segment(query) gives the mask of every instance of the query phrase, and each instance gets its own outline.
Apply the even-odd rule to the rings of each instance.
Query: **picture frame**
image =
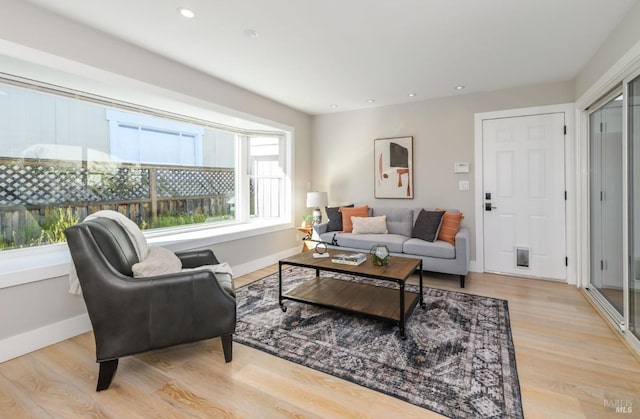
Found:
[[[391,199],[413,199],[414,194],[413,169],[413,136],[374,139],[374,198]]]

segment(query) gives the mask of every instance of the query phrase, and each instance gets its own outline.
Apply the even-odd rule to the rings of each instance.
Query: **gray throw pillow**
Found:
[[[426,211],[422,208],[417,218],[412,233],[412,237],[421,239],[426,241],[433,242],[437,237],[445,211]]]
[[[325,207],[326,213],[328,218],[328,222],[327,231],[343,231],[342,214],[338,211],[343,207],[352,207],[355,205],[351,204],[347,205],[338,207]]]

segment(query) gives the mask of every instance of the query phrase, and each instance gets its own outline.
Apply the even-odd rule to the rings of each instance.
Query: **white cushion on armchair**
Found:
[[[175,273],[182,271],[182,261],[170,250],[162,247],[150,246],[147,256],[140,262],[132,265],[132,271],[135,278],[142,278]]]

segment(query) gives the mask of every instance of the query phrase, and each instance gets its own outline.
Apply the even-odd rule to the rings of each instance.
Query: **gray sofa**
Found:
[[[392,255],[421,258],[424,270],[448,274],[459,275],[461,289],[465,287],[465,279],[469,269],[470,251],[470,230],[465,226],[461,226],[455,238],[455,245],[441,240],[430,242],[420,239],[411,237],[414,224],[421,209],[401,208],[391,208],[369,207],[369,216],[386,216],[388,234],[360,234],[346,233],[339,231],[328,231],[329,223],[321,223],[313,226],[313,239],[327,243],[329,248],[333,248],[357,251],[368,251],[375,244],[383,244],[387,246]],[[456,210],[446,210],[452,212],[460,212]]]

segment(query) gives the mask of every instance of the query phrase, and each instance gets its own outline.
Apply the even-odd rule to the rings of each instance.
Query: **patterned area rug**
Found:
[[[508,311],[507,301],[450,291],[426,288],[424,294],[426,308],[416,307],[407,324],[407,340],[400,339],[398,327],[388,322],[285,300],[288,311],[282,312],[278,304],[278,278],[277,273],[237,289],[238,319],[234,341],[384,393],[452,418],[523,418],[523,413]],[[315,270],[293,267],[284,270],[284,291],[305,280],[315,276]],[[333,276],[356,282],[361,278],[323,272],[323,276]],[[376,281],[377,286],[394,286],[384,281]],[[417,292],[417,287],[407,286],[407,290]]]

